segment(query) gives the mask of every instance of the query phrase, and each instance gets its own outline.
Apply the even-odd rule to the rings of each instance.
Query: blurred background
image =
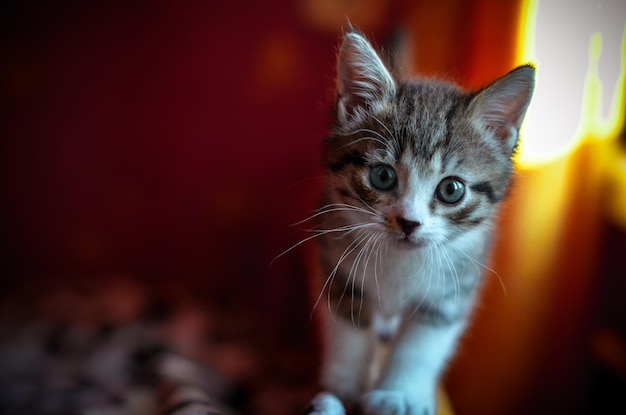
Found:
[[[214,326],[244,338],[244,347],[212,364],[232,375],[282,382],[271,395],[286,408],[304,404],[313,390],[319,357],[306,279],[311,259],[309,246],[302,246],[272,263],[272,259],[307,235],[291,224],[311,214],[320,182],[320,142],[327,134],[333,97],[335,54],[346,17],[380,47],[399,50],[404,72],[449,79],[471,89],[483,86],[521,63],[533,62],[538,68],[537,88],[523,132],[515,188],[503,211],[487,286],[473,323],[446,378],[446,389],[457,414],[555,414],[596,413],[603,408],[626,408],[626,224],[626,140],[623,135],[626,3],[619,1],[544,1],[270,0],[264,2],[152,1],[125,2],[37,1],[4,1],[0,7],[0,261],[1,318],[3,324],[28,324],[39,319],[62,319],[81,324],[94,320],[116,323],[132,318],[154,296],[212,313]],[[296,388],[302,392],[284,403],[286,390]],[[252,354],[265,363],[242,364]]]

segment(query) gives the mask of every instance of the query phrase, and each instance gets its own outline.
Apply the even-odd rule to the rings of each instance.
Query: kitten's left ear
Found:
[[[344,37],[338,56],[337,70],[338,74],[337,85],[337,112],[340,120],[345,121],[361,109],[367,109],[371,106],[383,101],[395,94],[396,88],[394,79],[379,56],[364,36],[352,29]]]
[[[516,147],[518,139],[518,133],[533,93],[535,77],[535,70],[533,66],[525,65],[517,68],[477,93],[470,103],[470,116],[472,120],[479,128],[488,130],[493,132],[496,139],[500,141],[506,151],[512,154]]]

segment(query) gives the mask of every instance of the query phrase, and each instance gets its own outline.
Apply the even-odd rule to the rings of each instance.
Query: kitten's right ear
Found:
[[[477,94],[472,100],[470,106],[470,113],[473,120],[479,128],[491,131],[495,137],[509,154],[513,153],[517,145],[518,133],[533,93],[535,81],[535,68],[529,64],[517,68],[497,80]]]
[[[337,70],[338,74],[337,87],[337,114],[340,121],[345,121],[356,112],[357,108],[366,109],[376,103],[381,102],[395,94],[396,85],[391,75],[378,55],[365,37],[351,29],[345,36],[339,52]]]

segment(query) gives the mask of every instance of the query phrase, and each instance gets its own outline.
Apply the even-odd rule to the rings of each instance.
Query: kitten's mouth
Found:
[[[398,240],[398,244],[403,247],[410,249],[415,249],[424,247],[427,245],[427,241],[425,239],[421,238],[416,238],[402,234],[400,238]]]

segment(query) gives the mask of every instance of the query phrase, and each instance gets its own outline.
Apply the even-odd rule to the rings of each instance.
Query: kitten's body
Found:
[[[326,179],[321,207],[317,215],[321,250],[322,288],[317,305],[327,317],[327,345],[322,377],[323,387],[346,404],[357,404],[367,414],[434,414],[437,381],[465,326],[477,293],[484,260],[489,251],[493,223],[499,203],[506,194],[512,171],[511,156],[516,146],[519,127],[532,93],[534,70],[530,67],[521,67],[482,91],[467,93],[449,84],[424,80],[402,81],[395,80],[365,38],[351,31],[345,37],[339,55],[335,128],[325,144]],[[390,350],[381,371],[372,378],[372,367],[379,339],[390,339]],[[320,395],[311,413],[336,414],[341,406],[325,403],[332,395]]]

